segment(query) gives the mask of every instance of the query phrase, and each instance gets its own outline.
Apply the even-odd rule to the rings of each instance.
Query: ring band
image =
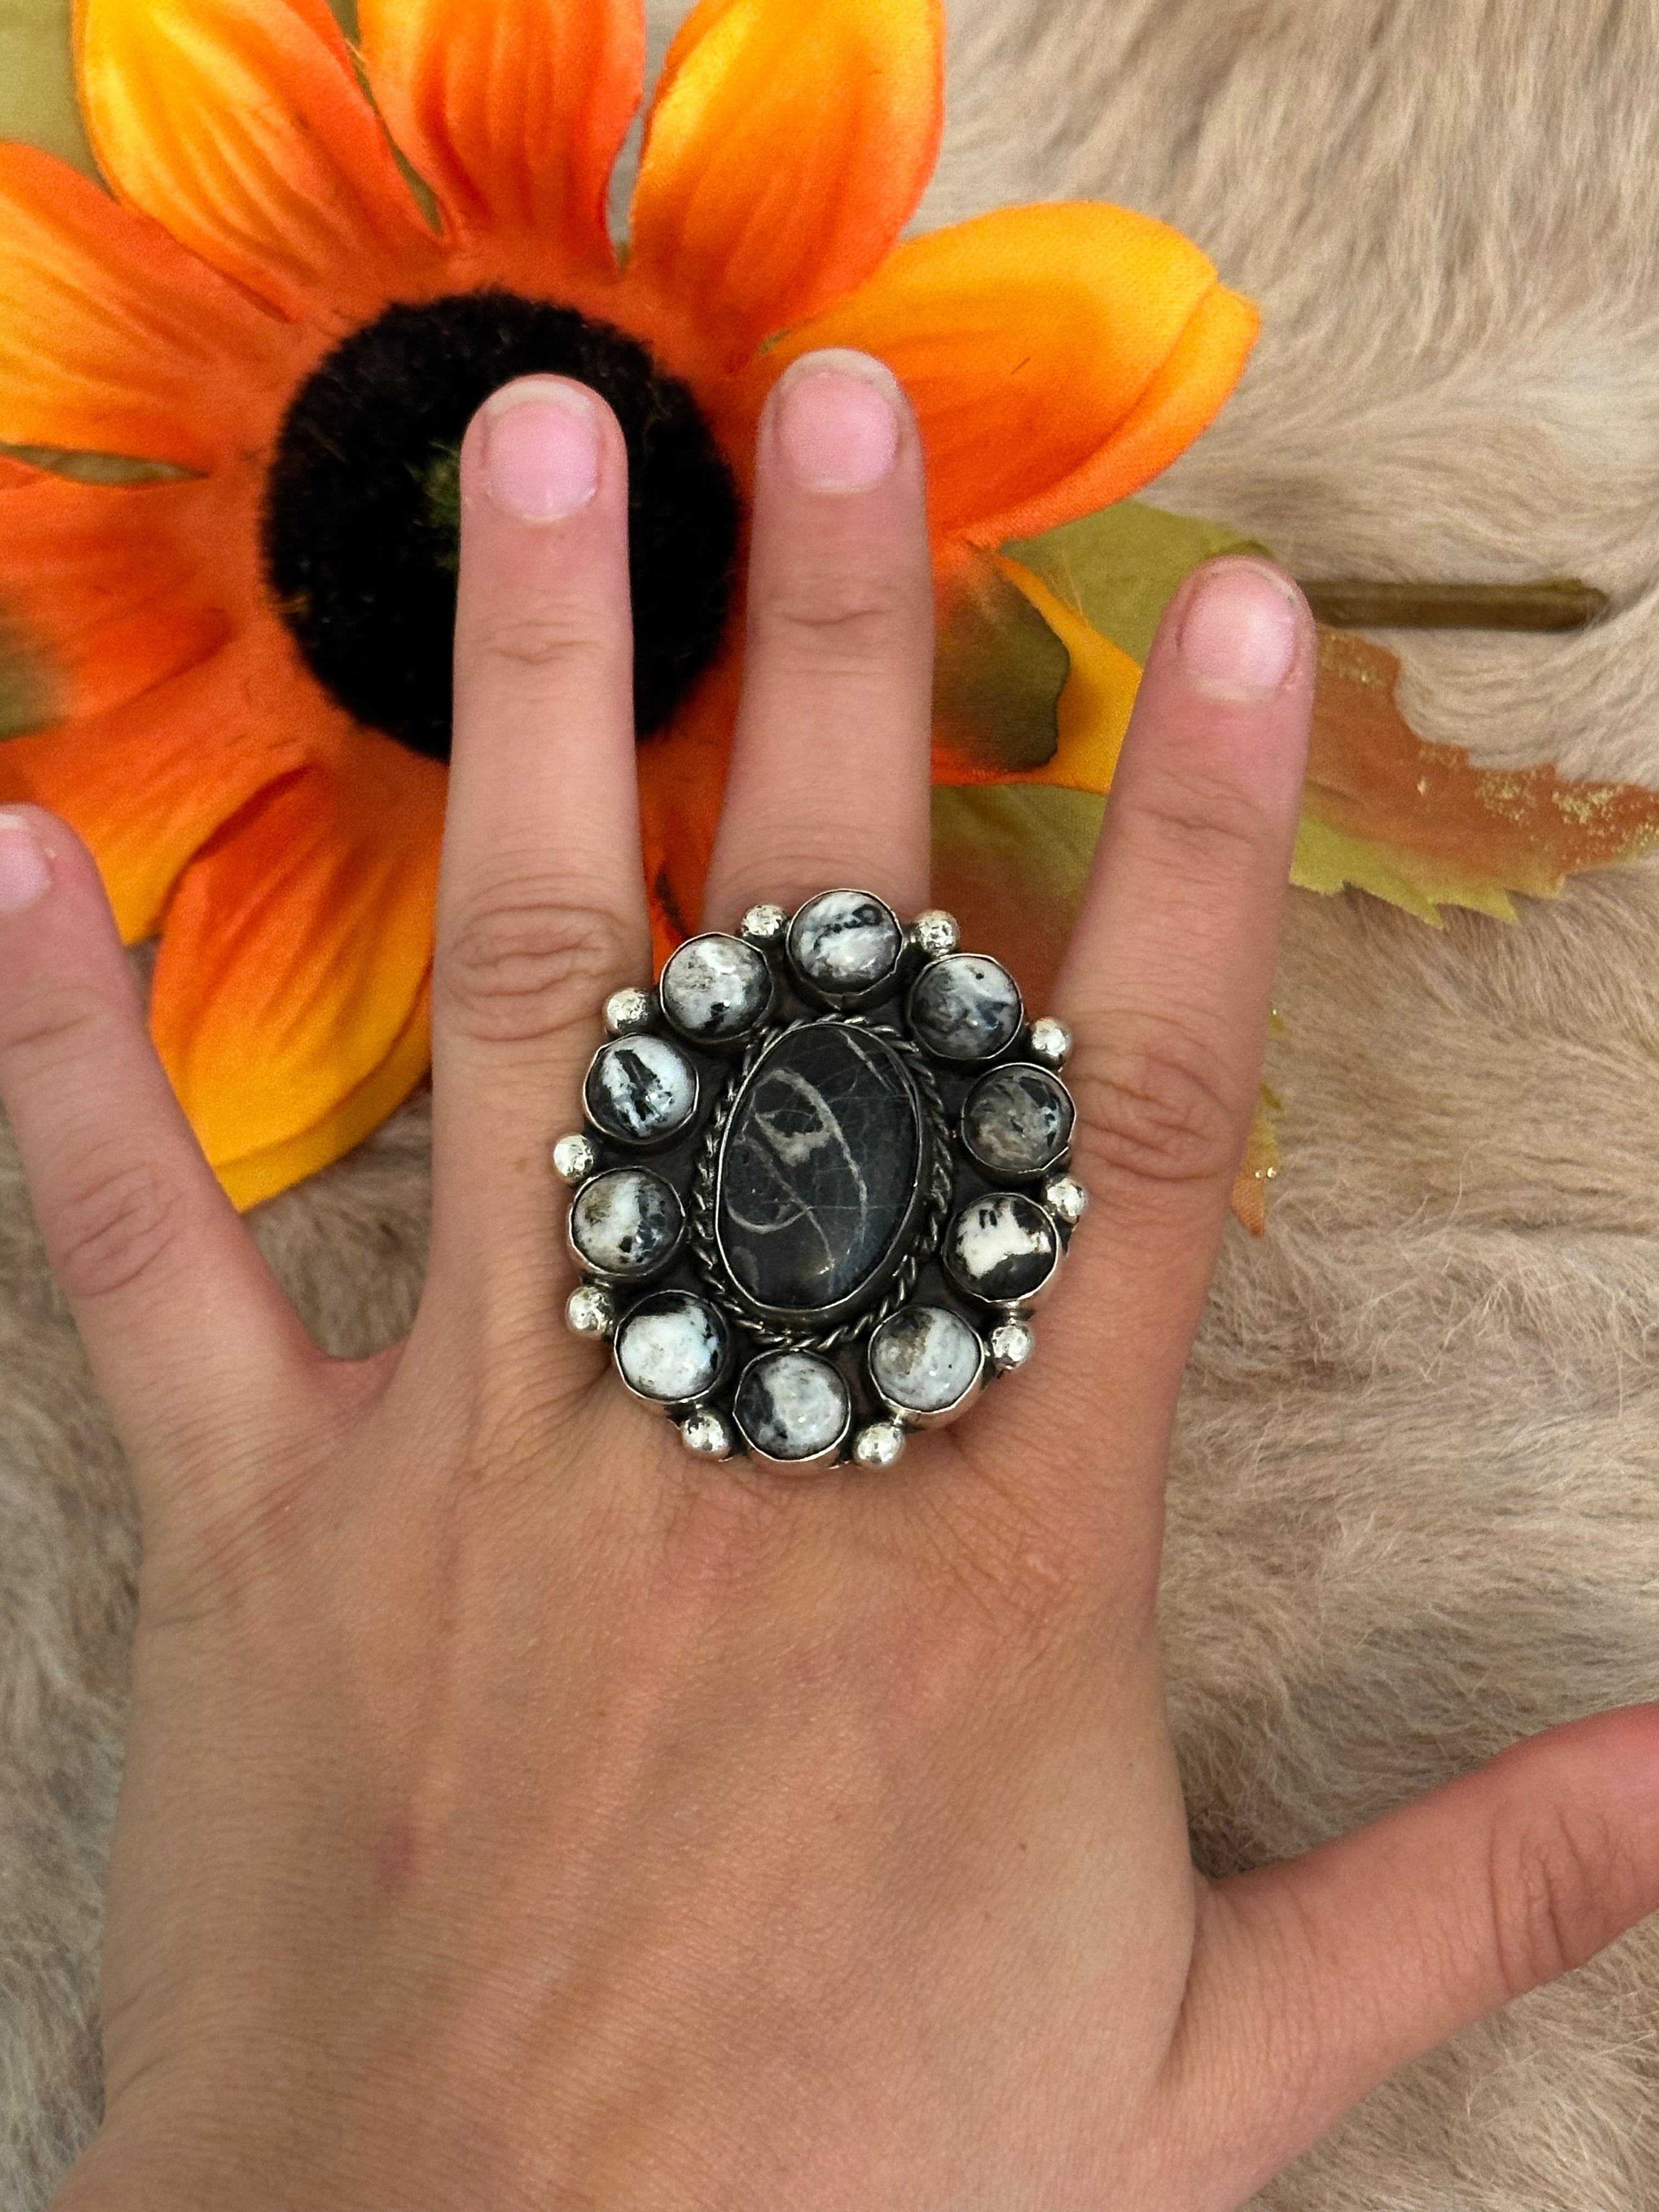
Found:
[[[1068,1171],[1075,1107],[1060,1075],[1072,1041],[1062,1023],[1028,1019],[1014,977],[994,958],[962,952],[953,917],[929,910],[905,927],[884,902],[865,891],[835,888],[811,897],[792,915],[775,904],[751,908],[737,933],[694,936],[670,956],[655,991],[622,989],[604,1007],[608,1041],[593,1057],[583,1085],[584,1127],[553,1145],[553,1167],[572,1186],[567,1236],[583,1279],[565,1309],[573,1331],[610,1341],[617,1376],[635,1397],[668,1414],[693,1452],[721,1459],[738,1451],[789,1471],[896,1461],[908,1431],[946,1424],[967,1410],[988,1380],[1025,1364],[1035,1346],[1029,1314],[1052,1285],[1088,1195]]]

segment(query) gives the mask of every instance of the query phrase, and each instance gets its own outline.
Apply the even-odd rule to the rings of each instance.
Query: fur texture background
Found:
[[[1200,1863],[1215,1872],[1287,1854],[1372,1816],[1549,1722],[1659,1692],[1659,866],[1582,878],[1511,927],[1462,915],[1438,934],[1360,896],[1291,896],[1276,993],[1289,1032],[1271,1051],[1286,1159],[1265,1240],[1231,1230],[1184,1395],[1170,1496],[1163,1621],[1173,1714]],[[950,135],[924,225],[1007,201],[1085,193],[1150,209],[1182,227],[1267,310],[1266,333],[1238,397],[1158,495],[1256,532],[1303,574],[1582,574],[1616,593],[1613,618],[1581,638],[1401,640],[1416,725],[1492,763],[1543,760],[1659,784],[1659,0],[955,0]],[[35,2212],[97,2121],[95,1990],[102,1861],[118,1778],[137,1547],[123,1468],[40,1255],[10,1152],[0,1146],[0,2208]],[[1659,1922],[1394,2080],[1257,2201],[1268,2212],[1659,2212]],[[419,1290],[426,1207],[425,1116],[417,1103],[351,1160],[264,1211],[255,1227],[322,1339],[361,1352],[399,1333]]]

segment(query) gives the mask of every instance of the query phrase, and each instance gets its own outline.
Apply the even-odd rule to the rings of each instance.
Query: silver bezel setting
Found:
[[[602,1169],[586,1177],[574,1194],[567,1221],[567,1243],[572,1256],[586,1279],[611,1291],[652,1285],[672,1267],[684,1243],[687,1231],[684,1201],[672,1182],[639,1161]],[[576,1237],[577,1207],[581,1198],[596,1185],[611,1177],[632,1174],[648,1176],[667,1191],[677,1209],[679,1220],[672,1243],[665,1251],[644,1267],[607,1269],[582,1249]]]
[[[726,933],[704,932],[683,941],[665,963],[656,997],[666,1024],[675,1040],[708,1049],[731,1048],[742,1043],[756,1029],[769,1021],[777,997],[776,978],[762,945],[742,935],[730,939]],[[760,956],[767,970],[769,990],[756,1014],[727,1034],[720,1036],[704,1036],[678,1021],[663,989],[674,963],[696,946],[713,942],[730,942]]]
[[[744,1387],[752,1371],[772,1360],[795,1355],[820,1361],[822,1356],[803,1346],[787,1344],[766,1348],[745,1363],[735,1379],[732,1394],[733,1427],[751,1457],[763,1464],[793,1474],[812,1471],[837,1464],[854,1425],[856,1410],[843,1377],[836,1374],[844,1392],[845,1409],[840,1426],[830,1442],[811,1453],[793,1457],[769,1453],[744,1427],[739,1408]],[[823,1359],[826,1368],[832,1364]]]
[[[848,1013],[860,1011],[890,994],[904,963],[906,933],[893,908],[877,896],[847,886],[833,886],[803,901],[790,917],[783,939],[783,950],[801,993],[811,1001],[833,1012]],[[888,919],[894,933],[894,955],[890,967],[873,982],[842,988],[826,984],[805,973],[799,964],[795,947],[796,933],[809,909],[823,898],[844,896],[865,900],[879,908]]]
[[[609,1039],[594,1053],[583,1079],[582,1103],[598,1139],[624,1147],[630,1157],[644,1157],[673,1145],[697,1120],[703,1103],[704,1079],[692,1054],[679,1037],[653,1036],[651,1040],[670,1048],[684,1061],[692,1077],[693,1099],[687,1114],[665,1131],[636,1137],[609,1128],[595,1114],[591,1101],[591,1085],[603,1061],[616,1049],[638,1041],[644,1032],[631,1032]]]
[[[1030,1170],[1013,1174],[976,1155],[964,1139],[963,1105],[987,1073],[1023,1066],[1054,1079],[1072,1040],[1060,1023],[1030,1019],[1015,983],[1017,1018],[1012,1035],[960,1054],[913,1032],[908,1014],[919,982],[942,961],[963,956],[954,918],[930,909],[905,926],[883,899],[842,886],[838,895],[871,902],[891,919],[898,951],[879,982],[838,992],[800,970],[792,954],[796,921],[814,902],[753,907],[735,933],[702,932],[758,952],[771,979],[764,1006],[727,1037],[704,1037],[675,1022],[658,989],[613,993],[603,1012],[609,1035],[583,1077],[584,1127],[549,1147],[553,1172],[571,1186],[565,1239],[583,1279],[566,1306],[574,1332],[609,1345],[611,1364],[629,1396],[673,1422],[690,1455],[719,1462],[739,1454],[788,1478],[848,1464],[873,1470],[894,1465],[908,1436],[960,1419],[994,1380],[1026,1364],[1034,1342],[1025,1316],[1050,1290],[1087,1194],[1069,1171],[1069,1143]],[[776,1457],[745,1435],[735,1407],[745,1378],[759,1361],[784,1352],[807,1354],[836,1371],[847,1412],[835,1442],[799,1459]],[[571,1222],[582,1194],[598,1178],[624,1169],[655,1176],[678,1197],[682,1219],[672,1246],[645,1268],[607,1270],[580,1252]],[[880,1386],[871,1355],[878,1333],[907,1309],[943,1307],[970,1333],[980,1353],[971,1382],[947,1407],[908,1407]],[[949,1265],[947,1232],[963,1208],[994,1196],[1036,1208],[1054,1231],[1053,1255],[1042,1280],[1010,1299],[988,1296]],[[678,1294],[713,1310],[720,1329],[720,1368],[707,1386],[672,1401],[635,1386],[621,1364],[628,1323],[650,1300]],[[672,1128],[637,1137],[606,1128],[592,1113],[592,1086],[605,1054],[649,1034],[690,1070],[692,1109]],[[782,1041],[817,1025],[854,1030],[883,1051],[782,1053],[767,1092],[748,1089]],[[759,1291],[795,1291],[812,1279],[840,1291],[852,1263],[864,1269],[845,1294],[809,1308],[763,1304]],[[915,1172],[907,1179],[891,1147],[909,1141],[906,1101],[916,1129]],[[742,1152],[728,1159],[739,1103],[752,1096]],[[687,1347],[671,1340],[663,1350],[683,1360]]]

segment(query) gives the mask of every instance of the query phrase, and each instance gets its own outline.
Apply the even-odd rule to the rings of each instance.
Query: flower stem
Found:
[[[1550,578],[1517,584],[1325,579],[1303,580],[1301,586],[1317,620],[1336,628],[1379,628],[1467,629],[1524,631],[1562,631],[1582,629],[1601,617],[1611,605],[1607,593],[1573,578]]]

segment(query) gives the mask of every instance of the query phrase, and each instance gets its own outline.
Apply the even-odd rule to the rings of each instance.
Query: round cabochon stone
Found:
[[[645,1298],[629,1313],[617,1329],[613,1352],[622,1377],[641,1395],[666,1406],[684,1402],[702,1395],[716,1385],[725,1362],[727,1338],[726,1324],[714,1307],[702,1299],[681,1291],[662,1291]]]
[[[771,997],[771,975],[764,956],[753,945],[730,935],[709,934],[690,939],[675,951],[664,968],[659,988],[659,1000],[667,1018],[685,1036],[700,1042],[720,1042],[735,1038],[754,1026],[766,1010]]]
[[[976,1332],[957,1314],[943,1307],[920,1305],[902,1309],[874,1332],[868,1354],[872,1379],[884,1401],[906,1412],[922,1416],[945,1414],[961,1404],[972,1391],[981,1375],[984,1351]]]
[[[842,1376],[829,1361],[811,1353],[785,1350],[765,1354],[751,1362],[740,1379],[732,1407],[738,1425],[750,1448],[768,1457],[787,1462],[814,1459],[833,1449],[842,1439],[850,1420],[850,1396]]]
[[[582,1261],[599,1272],[617,1277],[643,1278],[667,1263],[679,1243],[684,1216],[677,1193],[662,1178],[642,1169],[622,1168],[593,1176],[578,1192],[571,1206],[570,1238]]]
[[[947,1271],[961,1287],[976,1297],[996,1304],[1034,1295],[1051,1276],[1059,1255],[1058,1233],[1051,1218],[1038,1204],[1018,1193],[989,1193],[963,1206],[947,1228],[942,1255]]]
[[[989,1059],[1010,1044],[1023,1021],[1023,1004],[1015,980],[1000,963],[985,956],[957,954],[934,961],[921,971],[910,994],[908,1017],[912,1035],[936,1056],[957,1062]]]
[[[697,1082],[694,1070],[679,1048],[665,1038],[647,1035],[623,1037],[602,1048],[590,1069],[585,1090],[586,1109],[598,1127],[624,1142],[646,1143],[670,1137],[690,1119],[697,1103]]]
[[[1042,1068],[1014,1063],[989,1072],[976,1083],[963,1109],[963,1139],[971,1155],[994,1176],[1020,1176],[1041,1173],[1060,1158],[1070,1145],[1074,1116],[1073,1100],[1059,1079]]]
[[[870,894],[839,889],[817,895],[799,909],[790,927],[787,941],[788,956],[799,975],[830,997],[849,995],[874,988],[893,973],[902,949],[902,934],[890,909]]]

